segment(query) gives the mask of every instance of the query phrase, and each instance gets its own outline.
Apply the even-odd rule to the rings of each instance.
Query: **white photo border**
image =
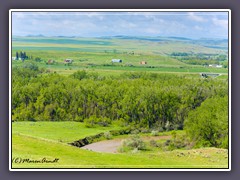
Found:
[[[9,171],[231,171],[231,10],[229,9],[10,9],[9,12]],[[12,12],[228,12],[228,89],[229,93],[228,104],[228,117],[229,121],[228,126],[229,137],[228,160],[228,168],[153,168],[149,169],[141,168],[86,168],[12,168],[12,119],[11,114],[12,94],[12,87],[11,83],[12,79],[12,38]]]

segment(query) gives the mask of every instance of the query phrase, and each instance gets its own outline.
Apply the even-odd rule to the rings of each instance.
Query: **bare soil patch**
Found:
[[[116,153],[118,148],[121,144],[122,140],[126,139],[125,138],[123,139],[118,139],[106,140],[90,144],[86,145],[83,147],[80,148],[85,149],[98,152]],[[165,139],[169,139],[172,137],[170,136],[146,136],[148,137],[143,137],[141,138],[145,141],[156,140]]]

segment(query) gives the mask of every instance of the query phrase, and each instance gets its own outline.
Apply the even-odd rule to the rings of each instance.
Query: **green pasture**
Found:
[[[190,74],[203,72],[222,73],[228,74],[228,70],[224,68],[210,68],[197,65],[190,65],[168,56],[173,52],[184,52],[218,54],[226,54],[228,51],[217,48],[206,47],[200,43],[187,43],[187,41],[183,39],[173,38],[153,38],[147,37],[131,38],[129,37],[124,39],[114,38],[79,38],[39,37],[13,37],[12,42],[12,56],[15,57],[17,52],[21,51],[26,52],[28,56],[31,56],[33,60],[37,57],[41,58],[42,61],[37,63],[39,67],[43,67],[49,69],[50,71],[68,75],[78,70],[84,69],[110,75],[115,75],[121,72],[132,71],[152,72],[161,73],[190,73]],[[69,66],[64,64],[64,59],[72,59],[73,63]],[[12,61],[12,67],[24,64],[20,61]],[[111,59],[122,59],[123,63],[112,63]],[[45,64],[50,59],[54,60],[55,64]],[[147,62],[147,64],[140,64],[141,60]]]
[[[39,122],[34,125],[30,122],[22,122],[21,124],[13,123],[12,144],[12,157],[13,161],[12,166],[14,168],[228,168],[228,154],[227,150],[214,148],[206,148],[187,150],[182,150],[164,151],[155,149],[144,151],[139,151],[135,153],[130,152],[126,153],[119,153],[115,154],[109,153],[101,153],[85,150],[71,146],[66,143],[67,141],[80,138],[88,135],[95,134],[101,131],[109,130],[110,128],[103,129],[99,128],[85,128],[81,123],[61,122]],[[15,163],[13,160],[17,158],[39,160],[45,158],[48,160],[60,159],[55,163]],[[59,138],[61,138],[62,142],[59,142]]]
[[[87,136],[93,135],[111,130],[116,130],[121,128],[113,125],[108,127],[107,127],[87,128],[86,128],[84,123],[74,122],[13,122],[12,125],[12,132],[13,134],[17,134],[38,138],[46,139],[67,143],[69,143]]]
[[[87,52],[122,53],[129,53],[133,52],[136,54],[149,54],[164,55],[169,54],[173,52],[183,52],[206,53],[219,54],[226,53],[226,48],[214,48],[217,45],[208,47],[201,43],[190,41],[189,42],[178,39],[161,38],[153,39],[148,37],[146,38],[125,38],[121,39],[117,38],[79,38],[73,38],[61,37],[63,38],[55,37],[13,37],[12,44],[14,49],[23,50],[44,50],[65,51],[63,50],[72,51]],[[227,45],[224,43],[224,47]]]
[[[222,68],[212,68],[200,66],[180,66],[168,64],[151,66],[149,65],[143,65],[129,66],[125,64],[114,64],[110,63],[106,64],[92,64],[94,63],[87,64],[83,64],[74,62],[70,65],[65,65],[64,63],[58,62],[54,64],[49,65],[44,62],[37,63],[37,65],[41,68],[45,68],[49,70],[51,72],[57,72],[57,73],[69,75],[73,73],[78,70],[85,70],[91,72],[96,72],[100,74],[101,75],[119,75],[126,72],[144,72],[165,73],[180,73],[192,75],[197,73],[198,74],[203,72],[212,73],[219,73],[225,76],[227,75],[228,71],[228,69]],[[24,65],[27,61],[30,62],[34,62],[26,60],[25,62],[22,62],[18,60],[19,61],[13,61],[12,63],[12,67],[20,66]],[[100,59],[99,62],[101,61]]]

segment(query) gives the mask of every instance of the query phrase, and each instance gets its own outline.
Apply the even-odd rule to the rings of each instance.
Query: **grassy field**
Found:
[[[38,56],[42,61],[37,63],[39,67],[43,67],[53,72],[68,75],[78,70],[82,70],[83,69],[100,73],[106,75],[115,75],[124,72],[134,71],[143,72],[166,73],[177,73],[194,74],[202,72],[206,72],[219,73],[227,75],[229,69],[223,68],[209,68],[198,65],[190,65],[170,57],[169,54],[176,52],[201,53],[214,54],[226,54],[227,50],[223,48],[216,48],[208,47],[200,41],[201,42],[195,42],[183,40],[181,41],[175,38],[134,38],[126,37],[116,38],[68,38],[46,37],[14,37],[12,47],[12,57],[16,56],[16,52],[24,51],[25,52],[34,59]],[[12,67],[20,66],[24,63],[20,61],[12,61]],[[64,64],[64,59],[73,59],[73,63],[69,66]],[[123,63],[112,63],[111,59],[122,59]],[[50,59],[55,60],[55,63],[51,65],[45,63]],[[145,61],[148,63],[141,66],[140,61]],[[219,44],[220,47],[225,47],[227,44]]]
[[[12,166],[14,168],[228,168],[228,154],[227,150],[214,148],[207,148],[188,150],[180,150],[166,151],[156,150],[140,151],[137,153],[119,153],[115,154],[109,153],[101,153],[85,150],[68,145],[66,142],[76,139],[108,130],[113,128],[85,128],[83,124],[79,123],[63,122],[39,122],[34,125],[30,122],[24,122],[20,123],[13,123],[12,144],[12,157],[13,161]],[[45,158],[50,161],[56,159],[60,159],[54,163],[26,163],[28,162],[17,163],[20,159],[41,160]],[[61,138],[62,142],[59,142],[59,138]]]
[[[167,38],[135,37],[127,37],[121,38],[117,37],[101,38],[82,38],[78,37],[74,38],[70,38],[64,37],[65,38],[53,37],[13,37],[13,50],[43,50],[66,51],[74,52],[72,51],[87,52],[105,52],[109,53],[113,52],[120,53],[128,53],[134,51],[135,54],[151,54],[164,55],[169,54],[173,52],[182,52],[207,53],[219,54],[224,53],[225,55],[227,48],[227,42],[219,44],[220,43],[212,42],[216,45],[210,47],[209,41],[204,42],[204,40],[188,40],[188,41],[177,38]]]
[[[121,128],[117,126],[103,127],[100,126],[96,128],[86,128],[84,123],[70,122],[13,122],[12,125],[13,134],[25,135],[30,137],[46,139],[62,142],[67,143],[69,143],[87,136],[93,135],[111,130],[117,130]]]

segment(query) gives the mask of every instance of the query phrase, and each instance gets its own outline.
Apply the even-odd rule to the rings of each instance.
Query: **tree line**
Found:
[[[69,76],[63,76],[55,73],[47,74],[33,65],[13,68],[12,75],[12,121],[73,121],[86,122],[89,126],[100,125],[107,126],[114,122],[116,122],[123,126],[133,126],[137,128],[159,129],[170,130],[184,128],[184,121],[188,118],[187,126],[190,127],[192,122],[202,113],[205,113],[204,119],[213,113],[205,108],[204,112],[200,107],[205,100],[213,98],[219,98],[222,103],[222,98],[226,98],[228,94],[228,82],[224,80],[191,78],[186,76],[171,75],[151,73],[126,73],[118,77],[104,77],[100,76],[96,73],[91,73],[84,71],[78,71]],[[222,108],[227,108],[225,101]]]

